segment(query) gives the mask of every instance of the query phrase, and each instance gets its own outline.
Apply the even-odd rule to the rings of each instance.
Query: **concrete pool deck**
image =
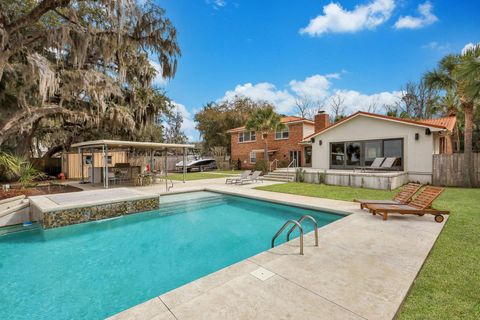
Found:
[[[447,220],[441,224],[434,222],[431,217],[404,216],[391,215],[386,222],[359,209],[357,203],[271,192],[250,189],[256,185],[237,186],[224,184],[225,179],[211,179],[182,184],[175,191],[209,190],[316,209],[348,213],[351,214],[319,229],[319,247],[314,246],[313,232],[305,236],[304,256],[299,255],[298,239],[261,253],[173,290],[111,317],[113,319],[334,319],[393,319]],[[152,192],[153,187],[141,187],[141,190]]]

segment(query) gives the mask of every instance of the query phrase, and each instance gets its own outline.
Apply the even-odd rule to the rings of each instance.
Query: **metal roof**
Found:
[[[98,147],[107,146],[110,148],[117,148],[130,147],[148,149],[180,149],[187,148],[191,149],[196,147],[192,144],[174,144],[166,143],[144,142],[131,141],[109,140],[94,140],[92,141],[88,141],[77,143],[71,145],[72,148],[79,148]]]
[[[435,122],[429,123],[424,120],[417,120],[419,121],[414,120],[394,117],[384,115],[365,112],[361,111],[358,111],[353,114],[345,118],[341,119],[341,120],[314,133],[308,136],[303,139],[304,142],[326,131],[328,131],[357,117],[362,116],[384,120],[412,125],[440,130],[449,130],[445,126]]]

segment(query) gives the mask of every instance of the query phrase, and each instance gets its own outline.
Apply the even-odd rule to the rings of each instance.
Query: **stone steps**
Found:
[[[263,177],[264,180],[275,181],[286,182],[290,182],[294,181],[295,177],[295,172],[291,171],[288,172],[283,170],[278,170],[278,169],[265,175]]]

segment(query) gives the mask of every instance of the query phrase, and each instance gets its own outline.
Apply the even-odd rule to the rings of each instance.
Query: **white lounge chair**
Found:
[[[387,157],[383,163],[382,164],[380,168],[381,169],[391,169],[397,159],[397,157]]]
[[[374,159],[374,160],[370,166],[358,167],[353,170],[359,170],[363,171],[368,170],[380,169],[385,159],[384,157],[378,157]]]
[[[227,178],[225,183],[227,184],[231,184],[236,183],[242,180],[247,179],[250,174],[251,171],[250,170],[246,170],[238,177],[231,178]]]
[[[242,184],[247,183],[251,183],[256,182],[258,181],[260,176],[262,172],[263,171],[254,171],[254,173],[250,176],[245,179],[240,180],[236,183]],[[262,181],[263,183],[263,180]]]

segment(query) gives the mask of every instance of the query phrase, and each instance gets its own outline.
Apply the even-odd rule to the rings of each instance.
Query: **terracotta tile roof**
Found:
[[[453,130],[455,123],[456,119],[452,120],[446,120],[444,119],[455,118],[455,117],[442,118],[436,119],[426,119],[419,121],[408,119],[406,119],[389,116],[377,114],[360,111],[355,113],[334,123],[329,126],[306,137],[305,137],[303,141],[306,141],[315,136],[319,134],[351,119],[357,116],[361,115],[369,117],[373,117],[398,122],[408,123],[421,126],[425,126],[435,128]],[[452,125],[450,122],[453,122],[453,125],[452,129],[446,125]]]
[[[305,118],[293,116],[287,116],[281,118],[281,122],[285,124],[297,122],[303,122],[314,125],[313,124],[315,123],[313,121]],[[227,133],[243,131],[246,129],[245,126],[241,126],[241,127],[234,128],[227,131]]]
[[[453,131],[455,127],[456,123],[456,118],[455,116],[451,116],[451,117],[440,118],[430,119],[424,119],[419,121],[428,124],[430,124],[442,126],[449,130],[449,131]]]

